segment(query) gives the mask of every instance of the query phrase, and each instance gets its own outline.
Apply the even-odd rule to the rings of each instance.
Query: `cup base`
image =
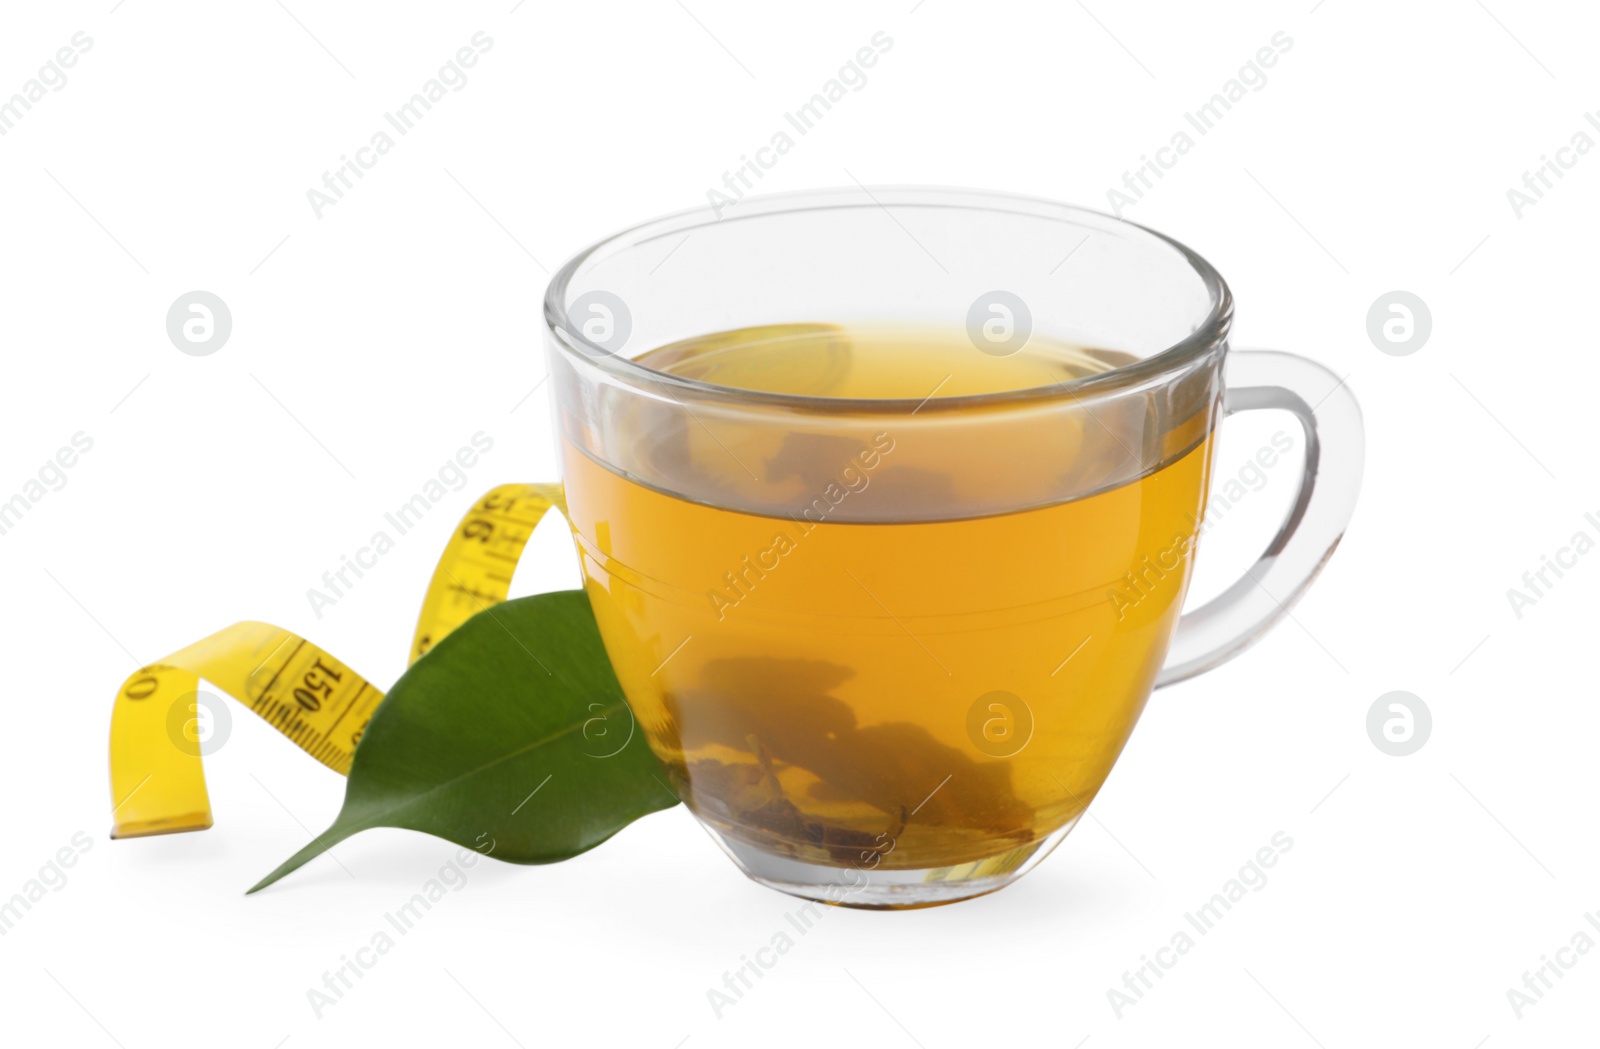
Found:
[[[747,876],[761,885],[801,898],[835,906],[882,910],[915,909],[949,904],[995,892],[1021,877],[1052,851],[1077,823],[1076,819],[1043,838],[983,859],[953,866],[895,870],[832,866],[807,862],[767,852],[723,834],[708,826],[714,839]]]

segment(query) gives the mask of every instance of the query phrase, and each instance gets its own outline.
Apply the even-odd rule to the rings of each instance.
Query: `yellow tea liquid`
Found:
[[[1037,455],[990,462],[995,452],[962,435],[957,420],[918,440],[888,424],[856,443],[775,432],[761,452],[716,418],[688,422],[676,440],[641,433],[638,453],[686,482],[671,492],[624,476],[565,442],[564,481],[588,590],[607,649],[639,723],[688,806],[727,836],[814,864],[906,870],[957,865],[1006,854],[1042,838],[1078,816],[1095,795],[1133,728],[1160,666],[1186,590],[1209,466],[1209,437],[1203,430],[1136,479],[1082,498],[1004,514],[964,515],[995,489],[1074,472],[1092,456],[1121,455],[1084,414],[1061,411],[1037,419]],[[923,398],[1014,390],[1071,380],[1126,363],[1127,357],[1035,340],[1015,355],[994,358],[978,351],[963,331],[792,326],[722,333],[660,348],[638,359],[659,371],[746,390],[842,398]],[[717,505],[733,479],[791,484],[805,513],[752,513]],[[928,492],[943,493],[945,511],[928,519]],[[895,519],[896,506],[914,506],[917,519]]]

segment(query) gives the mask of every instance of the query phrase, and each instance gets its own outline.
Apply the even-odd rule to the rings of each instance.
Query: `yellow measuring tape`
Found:
[[[112,714],[110,756],[114,838],[199,830],[213,825],[198,740],[193,732],[197,684],[201,678],[251,709],[299,747],[336,772],[347,774],[356,745],[384,693],[325,651],[293,633],[265,623],[247,621],[234,624],[128,676],[117,696]],[[555,485],[513,484],[496,487],[472,506],[451,536],[428,587],[410,653],[410,663],[477,612],[506,599],[515,567],[536,525],[553,505],[566,514],[560,487]]]

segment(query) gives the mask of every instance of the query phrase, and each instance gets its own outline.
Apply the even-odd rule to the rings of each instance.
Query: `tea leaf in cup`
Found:
[[[357,832],[379,826],[419,830],[513,863],[555,863],[595,847],[635,819],[677,804],[661,768],[636,726],[606,655],[585,593],[569,590],[508,601],[479,612],[409,668],[377,707],[352,760],[343,807],[334,824],[248,891],[266,887]]]

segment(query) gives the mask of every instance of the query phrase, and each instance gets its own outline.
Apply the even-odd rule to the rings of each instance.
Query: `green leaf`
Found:
[[[585,594],[569,590],[508,601],[476,614],[410,667],[377,707],[354,755],[342,809],[332,826],[248,891],[259,891],[355,833],[380,825],[423,831],[506,861],[532,864],[558,862],[597,846],[633,820],[677,804],[662,769],[637,728],[607,658]]]

